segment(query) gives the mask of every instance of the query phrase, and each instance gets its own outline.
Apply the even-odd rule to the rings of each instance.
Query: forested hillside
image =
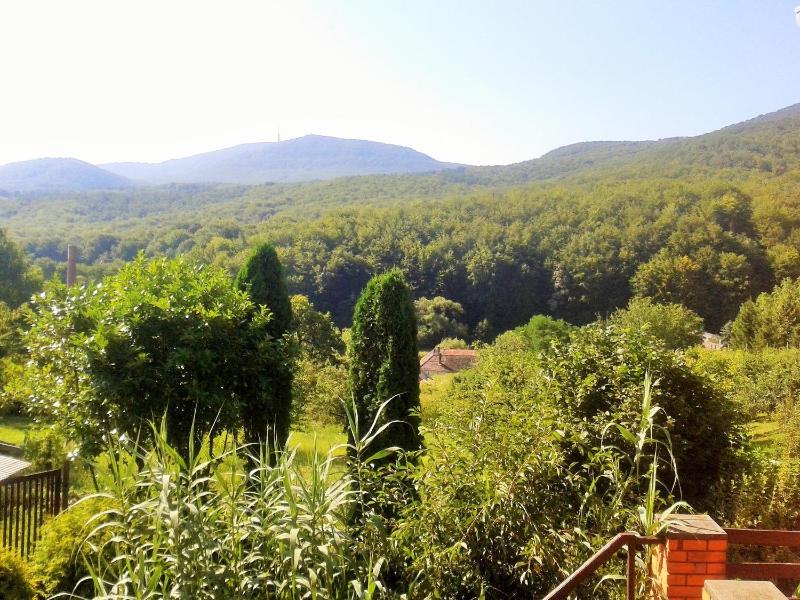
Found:
[[[247,248],[256,240],[274,241],[287,267],[291,292],[307,294],[318,308],[331,311],[339,325],[348,324],[357,294],[370,275],[397,265],[405,271],[417,297],[440,295],[461,303],[473,335],[486,338],[542,312],[584,323],[623,305],[635,294],[684,303],[705,318],[707,328],[717,330],[734,316],[741,302],[771,288],[782,277],[800,275],[800,108],[795,106],[705,135],[654,142],[595,142],[564,147],[533,161],[502,167],[465,167],[435,174],[353,177],[315,183],[250,186],[220,185],[180,185],[63,195],[10,197],[0,200],[0,218],[49,276],[60,265],[67,242],[81,246],[83,275],[93,277],[115,269],[141,251],[151,256],[184,254],[237,271]]]

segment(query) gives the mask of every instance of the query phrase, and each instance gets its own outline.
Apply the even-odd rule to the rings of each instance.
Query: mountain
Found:
[[[128,179],[88,163],[72,158],[44,158],[7,164],[0,166],[0,189],[9,192],[43,192],[125,188],[132,184]]]
[[[410,148],[375,142],[314,135],[308,135],[300,138],[279,142],[252,143],[158,163],[113,163],[101,165],[106,170],[139,182],[149,184],[174,183],[220,183],[253,184],[272,182],[298,182],[359,175],[422,173],[439,171],[460,166],[441,162]]]

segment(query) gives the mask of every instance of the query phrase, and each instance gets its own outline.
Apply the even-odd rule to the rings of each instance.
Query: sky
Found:
[[[48,156],[70,156],[91,162],[142,161],[155,162],[247,142],[272,141],[312,134],[365,139],[409,146],[440,160],[473,164],[504,164],[530,159],[562,145],[586,140],[643,139],[695,135],[800,102],[800,30],[793,12],[800,0],[549,0],[284,0],[1,0],[0,5],[0,164]]]

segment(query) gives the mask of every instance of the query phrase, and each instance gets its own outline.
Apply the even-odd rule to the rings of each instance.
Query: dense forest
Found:
[[[235,185],[180,185],[55,195],[10,195],[0,199],[0,217],[48,278],[61,269],[67,243],[80,246],[82,275],[92,280],[115,270],[141,252],[151,256],[187,255],[236,273],[252,243],[271,240],[286,265],[291,293],[305,293],[318,308],[331,312],[340,326],[349,324],[357,294],[371,275],[398,266],[406,273],[416,298],[442,296],[461,304],[471,337],[486,339],[541,312],[582,324],[626,304],[633,295],[684,303],[704,317],[708,329],[717,331],[734,317],[741,303],[768,289],[782,278],[800,276],[800,177],[800,108],[795,106],[702,136],[653,142],[595,142],[561,148],[535,160],[504,167],[465,167],[438,174],[355,177],[301,184]]]

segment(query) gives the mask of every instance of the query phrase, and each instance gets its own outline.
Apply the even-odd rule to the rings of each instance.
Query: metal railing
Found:
[[[39,539],[40,529],[46,516],[58,514],[67,507],[69,471],[67,465],[62,469],[58,469],[13,477],[0,482],[0,526],[2,530],[2,546],[12,548],[25,557],[29,556],[35,542]]]
[[[652,536],[641,536],[635,533],[626,532],[617,535],[599,550],[556,588],[547,595],[543,600],[564,600],[582,583],[592,575],[619,551],[623,546],[627,546],[626,571],[626,600],[635,600],[636,584],[636,552],[639,547],[664,543],[663,538]]]

